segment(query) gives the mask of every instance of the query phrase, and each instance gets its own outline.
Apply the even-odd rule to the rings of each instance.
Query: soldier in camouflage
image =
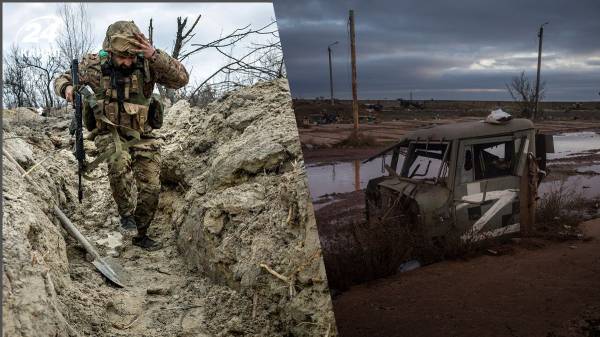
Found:
[[[113,197],[121,217],[121,223],[124,228],[133,230],[137,228],[137,234],[132,240],[133,244],[149,250],[161,249],[160,243],[148,237],[147,232],[158,205],[160,190],[160,140],[153,135],[152,130],[162,125],[162,106],[153,94],[155,82],[173,89],[180,88],[188,83],[189,75],[181,63],[161,50],[154,48],[140,31],[133,21],[118,21],[108,27],[102,50],[97,54],[86,54],[80,62],[79,77],[81,85],[89,85],[95,93],[94,109],[84,100],[84,124],[95,136],[94,142],[102,154],[86,168],[91,171],[101,161],[107,160],[109,179]],[[55,90],[58,95],[72,102],[73,92],[70,72],[66,72],[55,79]]]

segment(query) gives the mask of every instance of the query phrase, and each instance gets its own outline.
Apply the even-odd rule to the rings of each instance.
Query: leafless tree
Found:
[[[193,32],[201,17],[200,13],[196,18],[192,25],[186,30],[187,22],[188,18],[183,19],[180,17],[177,18],[177,28],[176,37],[173,48],[171,56],[176,59],[183,61],[190,54],[185,51],[186,46],[195,35]]]
[[[64,69],[68,68],[71,60],[76,59],[80,60],[83,56],[91,51],[93,47],[94,38],[89,16],[87,12],[87,5],[84,3],[75,4],[66,3],[59,5],[57,12],[62,21],[63,25],[62,29],[58,35],[56,43],[60,52],[61,56],[60,60]]]
[[[38,102],[34,84],[35,82],[32,78],[31,73],[23,63],[21,57],[22,53],[18,46],[12,45],[8,54],[4,56],[3,65],[3,102],[5,106],[9,108],[29,106],[29,107],[36,107]]]
[[[286,75],[283,59],[282,51],[275,20],[262,27],[255,29],[249,25],[235,29],[229,33],[215,40],[205,43],[191,43],[200,19],[202,15],[198,15],[192,23],[188,26],[188,18],[177,17],[177,30],[171,54],[173,58],[183,61],[195,54],[210,50],[215,50],[222,55],[225,64],[199,83],[196,81],[179,90],[176,95],[175,91],[158,86],[159,91],[163,97],[167,97],[173,102],[178,96],[189,100],[196,105],[205,105],[208,99],[213,99],[237,87],[251,85],[259,81],[285,77]],[[268,36],[267,42],[259,43],[254,42],[258,36]],[[148,29],[149,35],[153,35],[153,28],[151,22]],[[244,53],[235,53],[242,49]]]
[[[534,119],[541,116],[535,116],[536,95],[535,88],[523,70],[519,76],[514,76],[509,84],[506,84],[507,89],[512,98],[518,103],[521,110],[522,117]],[[539,92],[539,100],[540,102],[544,99],[545,82],[541,82]]]
[[[150,20],[148,30],[148,39],[151,45],[152,43],[153,45],[153,20],[151,17]]]
[[[203,90],[203,86],[208,85],[219,95],[241,86],[251,85],[259,81],[269,80],[286,76],[281,46],[275,21],[273,20],[268,24],[255,30],[249,25],[235,30],[223,37],[205,44],[191,44],[197,47],[183,55],[181,59],[204,50],[213,49],[220,53],[225,58],[225,64],[205,79],[191,93],[191,97]],[[247,42],[260,35],[270,36],[266,43]],[[234,50],[240,46],[246,51],[240,56],[235,56]]]
[[[58,101],[55,97],[52,84],[55,77],[61,72],[62,68],[60,60],[60,56],[50,51],[47,55],[43,55],[40,53],[35,53],[27,52],[19,56],[21,65],[34,71],[32,73],[37,75],[39,80],[36,82],[38,87],[40,87],[40,92],[44,102],[44,108],[47,110],[55,106]]]
[[[177,17],[177,28],[176,35],[171,53],[171,56],[176,59],[181,61],[183,60],[180,56],[186,46],[195,35],[194,31],[201,17],[200,13],[188,28],[188,18]],[[159,92],[162,97],[168,97],[171,101],[175,101],[175,90],[171,89],[165,89],[162,85],[157,85]],[[149,24],[148,32],[150,43],[153,43],[153,32],[152,17]]]

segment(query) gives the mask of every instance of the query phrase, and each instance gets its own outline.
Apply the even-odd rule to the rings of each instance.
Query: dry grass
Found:
[[[402,230],[396,226],[389,224],[375,228],[367,223],[355,223],[344,233],[338,233],[338,243],[335,248],[324,252],[324,256],[329,284],[330,288],[340,291],[346,290],[349,286],[395,274],[398,266],[410,256],[413,245],[407,244]]]
[[[418,223],[418,210],[411,208],[410,204],[390,208],[388,212],[371,217],[371,221],[365,222],[356,222],[339,227],[327,241],[332,245],[326,245],[324,251],[325,262],[330,287],[342,291],[353,285],[396,274],[401,263],[417,258],[422,261],[422,257],[427,250]]]
[[[564,239],[568,239],[580,234],[577,225],[582,222],[592,217],[596,209],[596,200],[584,198],[581,192],[568,188],[563,181],[553,187],[550,191],[542,196],[538,201],[536,211],[536,221],[534,227],[534,235],[547,238]]]
[[[337,227],[335,232],[327,234],[330,245],[323,251],[330,288],[342,292],[351,286],[395,274],[402,262],[417,258],[423,265],[444,260],[467,259],[485,254],[502,255],[512,252],[511,244],[507,244],[511,237],[489,238],[481,241],[463,240],[458,237],[446,237],[443,242],[429,242],[424,240],[419,230],[417,218],[402,218],[402,214],[412,213],[399,211],[403,207],[395,207],[396,212],[391,213],[386,221],[363,222]],[[541,198],[538,202],[534,234],[537,238],[563,240],[576,238],[580,239],[580,232],[577,227],[579,223],[596,215],[596,200],[585,199],[581,193],[567,189],[564,184],[560,184]]]

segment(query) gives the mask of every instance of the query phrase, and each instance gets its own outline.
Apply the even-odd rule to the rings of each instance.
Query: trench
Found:
[[[70,278],[76,291],[71,294],[63,294],[63,303],[68,303],[70,313],[77,312],[81,314],[71,316],[70,323],[83,336],[209,336],[209,328],[204,320],[206,303],[203,299],[207,296],[209,287],[206,280],[187,267],[176,245],[176,234],[170,220],[173,204],[183,197],[176,189],[169,187],[162,190],[158,209],[148,234],[162,243],[164,248],[151,253],[131,244],[131,238],[135,231],[131,232],[121,229],[115,208],[110,203],[110,194],[105,177],[99,183],[86,186],[86,196],[82,205],[77,205],[71,214],[73,221],[80,230],[97,248],[103,257],[111,253],[117,255],[117,260],[130,276],[130,284],[125,288],[119,288],[108,281],[86,258],[86,253],[75,240],[70,237],[66,239]],[[112,238],[112,244],[100,245],[97,241]],[[93,213],[90,220],[89,210],[101,210]],[[108,247],[118,245],[116,252]]]
[[[55,153],[53,159],[45,169],[32,174],[23,187],[30,191],[44,195],[46,189],[54,193],[48,195],[50,204],[58,203],[79,230],[96,248],[101,256],[113,255],[132,278],[127,288],[120,288],[108,281],[91,263],[88,255],[80,244],[61,229],[58,234],[65,240],[63,245],[59,240],[56,246],[47,247],[50,228],[41,227],[37,224],[31,224],[24,234],[32,253],[32,265],[44,263],[49,249],[59,256],[64,255],[68,280],[66,284],[47,273],[45,277],[46,290],[53,300],[52,307],[62,322],[53,322],[58,326],[63,323],[67,328],[63,333],[74,336],[211,336],[210,327],[205,318],[206,298],[216,287],[188,267],[176,247],[176,233],[170,219],[174,204],[183,200],[182,187],[165,186],[161,192],[159,207],[150,230],[150,235],[163,243],[164,248],[152,253],[132,245],[130,241],[133,233],[121,229],[104,168],[95,173],[99,180],[92,182],[84,180],[84,200],[80,205],[76,200],[75,170],[73,165],[65,165],[63,154]],[[59,228],[58,221],[52,214],[47,215]],[[6,274],[7,280],[12,283],[20,281]],[[9,164],[19,165],[12,157]],[[32,296],[36,296],[32,289],[26,289]],[[41,207],[51,209],[51,205],[40,205]],[[56,177],[57,171],[65,175]],[[20,334],[28,335],[25,329]],[[11,156],[9,147],[6,155]]]
[[[132,233],[122,230],[103,163],[91,174],[96,180],[84,182],[84,199],[82,204],[77,203],[77,164],[71,152],[72,144],[68,135],[69,115],[48,120],[34,118],[28,126],[20,122],[5,128],[12,138],[9,152],[19,154],[27,169],[50,155],[48,160],[29,176],[42,188],[30,186],[13,166],[3,166],[10,174],[4,184],[6,210],[3,239],[11,248],[5,259],[3,308],[10,336],[228,336],[335,335],[335,326],[321,253],[307,190],[301,150],[297,138],[287,81],[277,80],[240,89],[202,109],[182,100],[173,105],[159,134],[163,137],[161,174],[162,186],[159,205],[149,231],[150,236],[163,243],[162,249],[151,253],[131,244]],[[101,256],[112,255],[131,276],[130,286],[121,289],[108,282],[90,262],[82,246],[67,234],[51,211],[56,203],[79,230],[98,250]],[[85,141],[86,153],[90,161],[98,154],[93,142]]]

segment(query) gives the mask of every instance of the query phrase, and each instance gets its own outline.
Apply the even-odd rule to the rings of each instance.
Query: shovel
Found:
[[[102,258],[91,244],[78,230],[60,209],[56,206],[54,206],[54,211],[67,231],[81,244],[83,245],[85,249],[94,259],[92,263],[102,274],[119,287],[124,287],[128,284],[129,278],[125,271],[116,261],[116,260],[110,257],[106,257]]]

